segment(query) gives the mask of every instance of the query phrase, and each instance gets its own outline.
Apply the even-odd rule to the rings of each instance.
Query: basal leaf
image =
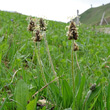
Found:
[[[17,110],[25,110],[27,105],[28,97],[28,95],[29,93],[27,84],[22,80],[19,80],[16,86],[15,91],[15,98],[16,102]]]
[[[95,88],[96,89],[92,91],[90,90],[88,91],[91,91],[91,94],[89,95],[85,103],[85,107],[86,109],[89,108],[92,102],[92,101],[96,99],[97,100],[96,97],[97,99],[101,92],[101,86],[99,86]],[[95,103],[92,104],[95,105],[96,102],[97,101],[94,101]]]
[[[63,80],[62,85],[62,91],[63,103],[63,107],[66,108],[71,106],[73,99],[73,95],[72,90],[67,81],[65,80]]]
[[[36,108],[36,97],[34,100],[30,101],[31,102],[27,105],[26,110],[35,110]]]
[[[73,109],[75,107],[75,102],[76,104],[76,106],[79,107],[80,107],[81,103],[82,96],[83,90],[85,83],[85,79],[86,81],[85,76],[84,74],[81,79],[81,82],[79,87],[78,92],[75,99],[74,98],[73,105]]]

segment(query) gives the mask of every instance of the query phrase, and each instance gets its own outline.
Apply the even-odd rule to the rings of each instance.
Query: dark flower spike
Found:
[[[43,19],[41,17],[39,21],[40,27],[41,32],[42,31],[46,31],[46,26]]]
[[[36,30],[35,37],[34,41],[36,42],[40,42],[42,39],[42,35],[41,35],[39,30]]]
[[[31,20],[28,26],[28,30],[30,31],[34,31],[35,27],[35,25],[34,21]]]
[[[69,27],[68,36],[69,36],[68,40],[75,39],[73,40],[77,40],[78,35],[76,26],[74,22],[72,20]]]
[[[74,51],[78,51],[79,49],[79,48],[78,44],[74,42]]]

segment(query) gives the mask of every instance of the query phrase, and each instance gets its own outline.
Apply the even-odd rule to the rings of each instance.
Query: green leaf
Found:
[[[81,74],[82,73],[78,73],[77,75],[76,73],[75,82],[75,90],[78,89],[81,83],[81,77],[82,79]]]
[[[26,110],[35,110],[36,108],[36,97],[34,100],[30,101],[31,102],[27,105]]]
[[[67,109],[63,109],[66,110],[72,110],[72,108],[65,108]]]
[[[94,98],[100,94],[101,88],[100,86],[98,87],[93,91],[92,92],[90,96],[87,101],[88,104],[90,104],[90,103]]]
[[[0,41],[1,43],[4,39],[4,36],[0,37]]]
[[[1,65],[2,57],[2,52],[0,52],[0,63]]]
[[[45,106],[41,109],[39,110],[46,110],[46,106]]]
[[[22,55],[20,55],[22,54],[18,52],[17,51],[16,56],[17,59],[20,59],[26,56]]]
[[[110,110],[110,81],[109,83],[107,93],[107,110]]]
[[[15,98],[16,102],[17,110],[25,110],[27,105],[28,97],[29,93],[27,84],[22,80],[19,80],[16,86],[15,91]]]
[[[3,110],[4,106],[5,105],[8,98],[6,98],[3,103],[1,107],[0,106],[0,110]]]
[[[72,90],[66,80],[63,80],[62,83],[62,94],[63,98],[62,96],[63,100],[63,107],[66,108],[70,107],[72,103],[73,99],[73,95]]]
[[[83,90],[85,83],[85,75],[83,75],[83,78],[82,76],[81,81],[79,89],[75,99],[74,100],[72,109],[73,108],[75,107],[75,103],[77,103],[77,107],[80,107],[82,96]]]
[[[53,98],[53,102],[54,100],[56,105],[57,104],[61,103],[62,98],[60,92],[59,87],[58,89],[58,85],[57,87],[54,83],[50,85],[51,91],[52,96],[54,96]]]
[[[86,103],[86,107],[85,105],[86,108],[90,107],[92,101],[94,100],[95,103],[93,103],[94,106],[96,102],[95,99],[97,100],[96,97],[97,99],[101,92],[101,86],[97,86],[99,87],[96,87],[96,89],[92,91],[90,89],[91,93],[88,97],[85,103]]]
[[[94,106],[95,105],[98,98],[100,94],[94,99],[94,100],[92,104],[91,105],[90,109],[88,110],[92,110]]]

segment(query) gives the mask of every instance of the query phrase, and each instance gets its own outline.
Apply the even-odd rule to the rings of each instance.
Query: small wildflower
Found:
[[[34,31],[35,27],[35,25],[34,21],[31,20],[28,26],[28,30],[30,31]]]
[[[78,44],[74,42],[74,51],[80,50],[79,49],[79,48]]]
[[[75,39],[73,40],[77,40],[78,35],[76,27],[74,22],[72,20],[69,27],[68,36],[69,36],[68,40]]]
[[[41,32],[42,31],[46,31],[46,27],[43,19],[41,17],[39,21],[40,27]]]
[[[12,22],[15,20],[11,19]]]
[[[42,34],[41,36],[40,30],[36,30],[34,41],[36,42],[40,42],[42,39]]]

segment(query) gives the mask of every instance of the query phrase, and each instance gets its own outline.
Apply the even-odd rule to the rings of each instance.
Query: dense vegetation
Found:
[[[78,30],[79,36],[77,41],[76,41],[79,46],[79,51],[74,52],[74,75],[75,83],[74,81],[75,90],[73,94],[73,89],[71,71],[72,71],[71,64],[71,47],[72,41],[67,39],[69,38],[66,35],[67,30],[65,28],[68,24],[52,21],[48,21],[46,35],[48,43],[50,54],[53,62],[54,68],[57,74],[57,79],[53,74],[50,63],[49,62],[45,44],[43,39],[40,43],[40,59],[42,67],[42,71],[40,66],[39,64],[37,43],[36,48],[32,39],[32,33],[27,30],[28,23],[27,16],[22,15],[17,13],[12,13],[0,11],[0,110],[43,110],[48,110],[52,109],[57,110],[93,110],[109,110],[110,100],[110,80],[109,82],[110,74],[109,76],[110,70],[110,40],[109,35],[102,33],[96,32],[96,27],[89,27],[81,25]],[[39,104],[39,99],[45,99],[47,102],[47,104]],[[36,96],[32,97],[38,90],[39,92]],[[39,90],[46,85],[49,85],[40,91]],[[45,75],[46,81],[46,83],[43,78]],[[80,68],[79,68],[77,63],[79,63]],[[52,84],[46,84],[50,82]],[[77,54],[77,59],[75,58]],[[43,76],[42,72],[44,73],[44,76]]]
[[[110,25],[110,3],[108,4],[107,4],[97,7],[93,8],[95,7],[89,9],[80,15],[80,19],[81,23],[88,25],[92,24],[91,25],[97,24],[98,26],[100,22],[103,14],[105,11],[105,16],[104,16]],[[105,20],[103,23],[104,24],[106,24]]]

